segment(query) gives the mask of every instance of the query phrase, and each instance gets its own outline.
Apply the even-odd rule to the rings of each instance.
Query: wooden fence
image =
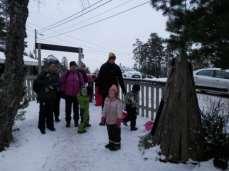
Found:
[[[125,85],[127,89],[127,92],[131,91],[132,86],[137,83],[138,84],[140,85],[139,102],[139,114],[144,117],[151,118],[152,120],[155,118],[156,114],[158,108],[164,91],[165,83],[166,82],[152,81],[144,80],[128,79],[124,79]]]
[[[165,82],[147,81],[132,79],[124,79],[126,88],[127,88],[127,92],[129,92],[134,84],[136,84],[136,82],[140,85],[141,89],[140,93],[139,94],[139,114],[144,117],[149,117],[152,119],[154,119],[158,107],[163,93],[163,87],[165,86]],[[35,100],[36,98],[36,94],[33,90],[32,88],[33,82],[35,78],[34,76],[28,76],[25,81],[26,93],[26,98],[31,101]]]
[[[139,114],[143,117],[151,118],[153,120],[155,119],[156,113],[160,103],[160,101],[162,97],[164,92],[165,82],[157,81],[146,80],[132,79],[124,79],[125,85],[127,89],[127,92],[131,91],[132,86],[136,83],[140,85],[139,102]],[[31,76],[26,78],[25,84],[26,88],[26,98],[31,101],[36,99],[36,95],[35,93],[32,89],[33,82],[35,78],[34,76]],[[211,91],[205,91],[208,90],[212,90],[212,88],[206,87],[196,87],[198,94],[204,94],[211,95],[219,97],[224,97],[228,98],[228,93],[226,96],[225,94],[221,95],[211,94]],[[119,96],[123,99],[122,95]],[[199,91],[202,90],[204,91]]]
[[[28,100],[31,101],[36,100],[36,94],[33,90],[32,85],[33,87],[33,81],[34,81],[36,77],[34,76],[27,76],[25,80],[25,84],[24,82],[26,89],[26,95],[25,95]]]

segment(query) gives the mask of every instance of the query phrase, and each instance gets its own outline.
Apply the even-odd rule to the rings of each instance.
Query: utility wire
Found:
[[[124,10],[113,15],[106,17],[103,18],[94,22],[92,22],[88,24],[78,27],[68,31],[64,32],[51,36],[48,37],[42,40],[44,40],[49,39],[55,37],[56,37],[70,33],[75,31],[80,30],[82,29],[98,23],[102,22],[115,17],[128,12],[137,8],[145,5],[151,2],[147,0],[147,1],[144,2],[128,9],[126,10]]]
[[[71,15],[60,20],[55,22],[55,23],[52,24],[44,27],[40,29],[45,29],[53,26],[66,20],[75,16],[76,15],[77,15],[86,10],[98,4],[103,1],[105,0],[99,0],[97,1],[91,5],[87,8],[72,14],[73,15]]]
[[[93,19],[103,15],[112,11],[122,6],[132,2],[136,0],[129,1],[131,0],[126,0],[128,1],[125,1],[117,5],[102,12],[96,15],[85,19],[78,22],[74,24],[74,26],[80,24],[80,23],[85,21],[89,21]]]
[[[50,30],[54,28],[69,22],[87,14],[90,12],[91,12],[103,6],[112,1],[112,0],[107,1],[97,6],[96,5],[105,0],[100,0],[96,2],[88,7],[83,9],[83,10],[77,12],[68,17],[65,17],[65,18],[58,21],[53,24],[50,25],[45,27],[41,28],[41,30]],[[91,8],[95,6],[96,6],[95,8]],[[87,12],[84,12],[85,11]]]
[[[107,1],[103,3],[102,4],[97,6],[97,7],[91,9],[79,15],[67,20],[52,27],[46,29],[46,31],[51,30],[58,27],[62,26],[62,25],[70,22],[87,14],[105,5],[114,0],[110,0],[108,1]]]

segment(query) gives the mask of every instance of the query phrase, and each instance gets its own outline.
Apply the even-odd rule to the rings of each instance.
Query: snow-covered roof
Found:
[[[22,57],[24,58],[24,64],[30,66],[38,66],[38,61],[27,56]],[[5,54],[2,52],[0,52],[0,64],[6,63],[5,62]]]

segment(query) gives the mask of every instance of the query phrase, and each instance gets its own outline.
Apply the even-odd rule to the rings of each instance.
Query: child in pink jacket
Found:
[[[106,122],[109,140],[109,142],[105,147],[112,151],[115,151],[120,149],[121,147],[121,128],[120,128],[122,117],[122,103],[120,99],[118,97],[118,88],[116,85],[112,85],[109,90],[108,95],[109,96],[105,99],[103,111],[103,118],[104,118]]]

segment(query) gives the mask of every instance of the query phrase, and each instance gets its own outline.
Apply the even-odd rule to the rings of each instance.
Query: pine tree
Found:
[[[161,151],[165,161],[178,162],[185,162],[190,159],[199,161],[204,159],[204,141],[201,122],[201,113],[198,104],[192,72],[192,67],[188,59],[189,41],[188,37],[189,33],[186,27],[188,20],[186,16],[194,7],[190,6],[191,1],[185,0],[152,0],[152,5],[158,10],[162,10],[164,15],[168,16],[167,26],[167,30],[171,32],[170,41],[171,45],[175,47],[176,59],[171,65],[171,68],[169,73],[164,95],[158,112],[156,117],[155,126],[152,131],[153,137],[153,143],[156,145],[160,145]]]
[[[5,54],[6,58],[5,65],[5,69],[2,78],[0,88],[0,151],[5,149],[4,148],[8,146],[12,139],[12,129],[17,111],[19,107],[24,94],[24,64],[23,60],[24,46],[24,39],[26,36],[25,28],[26,22],[28,15],[28,0],[6,0],[7,7],[7,11],[9,18],[9,23],[7,29],[6,46],[6,50]]]
[[[145,43],[144,43],[138,39],[137,39],[135,45],[134,43],[134,47],[135,47],[133,51],[134,55],[134,59],[136,63],[136,68],[146,75],[154,75],[158,77],[160,76],[161,72],[161,63],[165,57],[164,54],[163,39],[159,37],[156,33],[152,33],[150,36],[149,40]]]

